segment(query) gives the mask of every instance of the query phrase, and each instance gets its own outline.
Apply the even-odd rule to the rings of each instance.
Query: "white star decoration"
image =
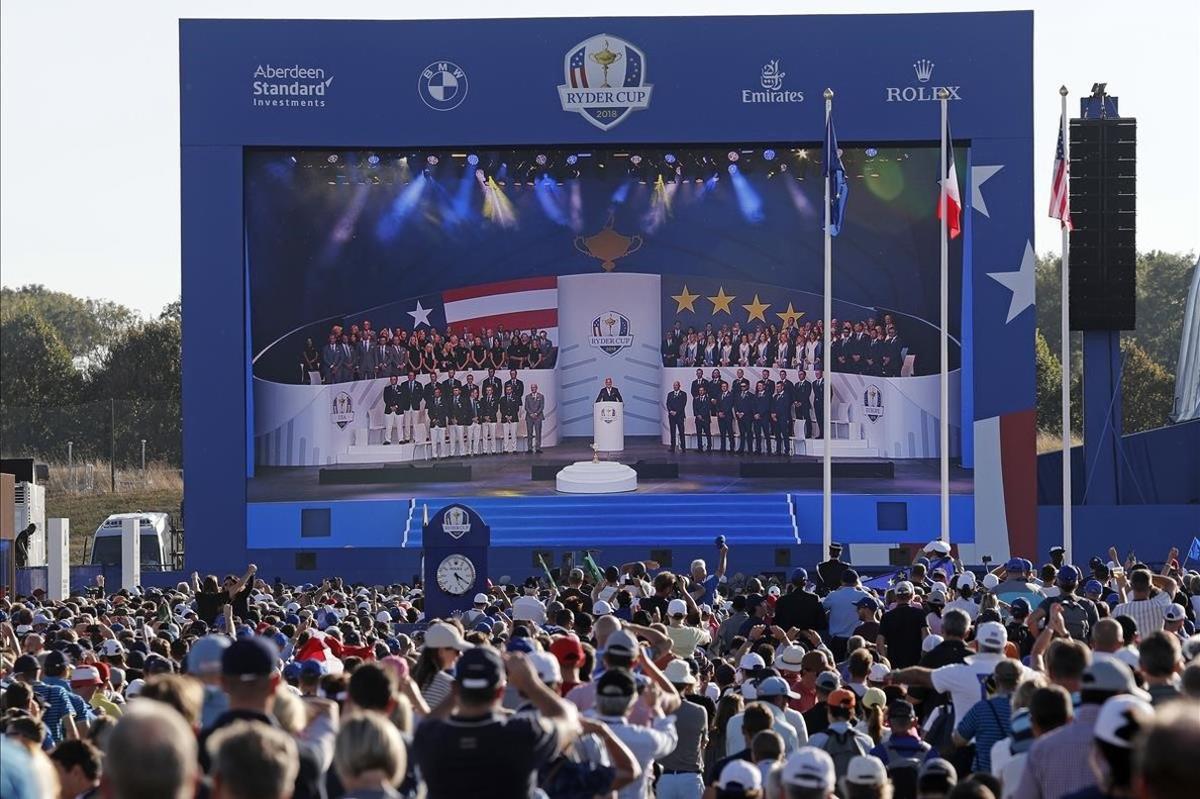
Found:
[[[971,166],[971,187],[972,207],[986,217],[990,217],[981,189],[982,185],[999,171],[1003,169],[1003,165]]]
[[[432,311],[432,309],[423,308],[419,300],[418,301],[415,310],[406,313],[413,317],[414,322],[413,326],[414,330],[422,325],[430,326],[428,319],[429,315]]]
[[[1006,325],[1026,309],[1034,305],[1035,299],[1035,254],[1030,241],[1027,240],[1020,266],[1017,271],[987,273],[989,277],[997,281],[1011,292],[1011,299],[1006,320]]]

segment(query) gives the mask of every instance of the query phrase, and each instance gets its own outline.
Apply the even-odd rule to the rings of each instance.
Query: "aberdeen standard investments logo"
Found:
[[[609,309],[601,314],[592,321],[592,333],[589,339],[589,345],[600,350],[610,356],[614,356],[623,349],[632,346],[634,338],[631,332],[631,327],[629,319],[621,313]]]
[[[653,87],[645,82],[646,60],[641,50],[620,38],[606,34],[599,34],[577,44],[569,50],[564,58],[564,82],[558,89],[563,110],[580,114],[589,122],[602,130],[610,129],[622,121],[633,111],[648,108]]]
[[[939,89],[945,89],[951,101],[962,99],[960,95],[961,86],[944,86],[931,84],[935,64],[928,59],[920,58],[913,63],[912,67],[917,85],[886,87],[886,101],[891,102],[910,102],[937,101]]]
[[[327,74],[323,68],[296,64],[283,66],[259,63],[253,71],[251,92],[253,106],[263,108],[325,108],[327,95],[334,77]]]
[[[765,104],[800,103],[804,101],[804,93],[800,91],[783,89],[786,73],[781,69],[779,59],[773,59],[762,66],[759,78],[761,90],[753,89],[742,89],[741,94],[741,101],[745,104]]]

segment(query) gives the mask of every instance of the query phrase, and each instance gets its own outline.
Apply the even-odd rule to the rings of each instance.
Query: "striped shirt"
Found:
[[[50,737],[55,744],[61,743],[64,739],[63,719],[69,716],[74,718],[75,712],[68,697],[68,692],[60,686],[52,685],[40,681],[32,684],[33,691],[45,700],[46,704],[42,718]]]
[[[1133,619],[1137,625],[1138,633],[1143,636],[1155,631],[1163,630],[1165,610],[1172,604],[1172,596],[1165,591],[1159,591],[1155,596],[1142,600],[1130,600],[1116,605],[1111,613],[1112,617],[1127,616]]]
[[[974,740],[976,748],[973,771],[991,773],[991,751],[996,742],[1008,737],[1011,730],[1011,704],[1009,695],[999,695],[985,701],[977,702],[958,724],[956,732],[964,739],[968,741]]]
[[[1016,799],[1056,799],[1095,784],[1096,778],[1084,753],[1089,752],[1092,745],[1094,725],[1101,705],[1088,704],[1079,706],[1072,721],[1037,738],[1027,753],[1024,772],[1015,795]]]

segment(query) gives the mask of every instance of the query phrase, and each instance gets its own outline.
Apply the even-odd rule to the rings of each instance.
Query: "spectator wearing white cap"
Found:
[[[778,780],[779,794],[773,792],[774,785],[768,787],[774,795],[780,795],[786,799],[832,799],[836,789],[836,773],[832,758],[826,752],[806,745],[787,758],[783,766],[772,774],[772,783]]]
[[[869,755],[859,755],[851,759],[845,775],[841,778],[842,796],[846,799],[890,799],[892,792],[887,770],[879,758]]]
[[[453,683],[452,670],[462,652],[472,647],[464,640],[458,628],[445,622],[433,622],[425,632],[424,646],[411,674],[429,707],[435,709],[450,695]]]
[[[1095,723],[1089,761],[1095,780],[1095,786],[1065,795],[1064,799],[1095,799],[1099,797],[1134,797],[1134,767],[1133,748],[1136,738],[1150,726],[1154,719],[1154,708],[1142,699],[1126,695],[1120,695],[1109,699],[1102,705]]]
[[[1181,642],[1187,638],[1188,634],[1185,626],[1187,619],[1187,612],[1183,605],[1177,603],[1173,603],[1165,609],[1163,615],[1164,621],[1163,630],[1177,637]]]
[[[761,771],[753,765],[743,760],[733,760],[726,764],[718,776],[716,795],[717,799],[759,799],[764,795]]]
[[[658,799],[691,799],[703,793],[703,756],[709,724],[708,711],[704,706],[691,701],[686,701],[686,695],[694,692],[697,681],[685,660],[675,658],[669,662],[663,670],[664,676],[685,699],[676,710],[674,715],[677,738],[676,746],[671,752],[657,760],[662,772],[656,787]]]
[[[976,641],[979,652],[963,663],[956,663],[932,669],[917,666],[893,671],[889,678],[892,682],[932,688],[939,692],[950,693],[956,719],[962,720],[980,698],[982,680],[993,674],[997,663],[1006,659],[1007,630],[998,622],[985,622],[976,629]],[[1020,665],[1021,674],[1025,674],[1030,670]]]
[[[671,647],[673,655],[678,658],[692,658],[698,646],[707,646],[711,641],[711,634],[706,630],[687,624],[688,614],[699,617],[699,610],[692,598],[684,592],[683,597],[670,600],[667,607],[668,624],[667,633],[671,640]]]
[[[800,731],[789,721],[785,711],[788,699],[799,696],[788,688],[786,681],[777,676],[769,676],[759,681],[755,687],[757,699],[770,711],[773,717],[772,728],[783,738],[785,754],[790,754],[807,741],[807,727],[803,726],[804,734],[803,742],[800,737]],[[743,740],[742,727],[745,711],[731,717],[726,727],[726,756],[732,756],[740,750]],[[799,723],[804,724],[802,715]]]
[[[632,752],[641,770],[641,776],[618,792],[619,799],[644,799],[648,792],[652,764],[655,759],[664,757],[674,750],[678,742],[674,715],[664,715],[660,701],[662,693],[656,684],[648,684],[639,697],[633,675],[624,668],[610,668],[601,675],[596,684],[596,704],[597,718],[609,726],[613,732]],[[648,709],[651,721],[648,726],[630,724],[628,718],[634,703],[642,704]]]
[[[512,602],[512,620],[517,621],[530,621],[540,626],[545,625],[547,618],[545,605],[537,596],[538,587],[535,581],[527,580],[524,589],[524,594]]]
[[[945,604],[945,610],[958,609],[966,613],[972,621],[979,615],[979,605],[975,598],[976,584],[976,579],[973,573],[968,571],[956,576],[952,581],[952,588],[954,592],[954,598]]]
[[[462,619],[464,627],[468,628],[474,627],[477,622],[486,615],[486,609],[489,603],[489,598],[487,594],[481,592],[474,595],[472,607],[462,614]],[[383,621],[390,622],[390,618]]]
[[[948,543],[940,540],[933,540],[928,543],[924,550],[924,555],[928,560],[928,571],[932,575],[934,571],[941,570],[947,579],[952,578],[958,571],[956,562],[951,553],[951,548]]]

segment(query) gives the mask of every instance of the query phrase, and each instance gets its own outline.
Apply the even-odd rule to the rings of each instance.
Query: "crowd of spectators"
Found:
[[[251,566],[241,575],[194,577],[172,588],[107,591],[103,584],[53,603],[42,594],[0,598],[3,734],[0,738],[0,797],[235,797],[239,799],[429,797],[718,797],[722,799],[1042,799],[1112,797],[1175,799],[1195,796],[1200,780],[1200,635],[1195,634],[1200,575],[1182,569],[1173,550],[1160,569],[1111,552],[1091,559],[1084,574],[1059,547],[1041,568],[1017,556],[995,569],[966,569],[940,541],[931,542],[908,570],[867,582],[833,548],[827,561],[783,575],[728,574],[729,550],[721,538],[714,571],[701,559],[677,574],[652,562],[587,567],[518,583],[500,577],[450,618],[424,618],[422,585],[268,582]]]
[[[691,326],[686,327],[678,320],[665,332],[661,347],[662,363],[667,367],[754,367],[799,369],[809,373],[824,369],[823,320],[804,320],[790,316],[783,320],[782,326],[758,324],[751,328],[736,321],[716,327],[709,321],[701,330]],[[831,319],[831,349],[834,372],[890,377],[900,377],[908,349],[898,334],[892,314],[884,314],[880,320],[873,317],[857,321]]]
[[[402,328],[374,330],[370,320],[363,320],[360,324],[334,325],[321,346],[308,337],[301,354],[299,381],[309,385],[317,375],[321,383],[330,384],[394,376],[403,377],[411,370],[421,374],[450,370],[519,369],[552,369],[557,359],[557,349],[546,330],[507,330],[503,326],[473,331],[465,327],[456,332],[448,326],[442,333],[432,328],[421,328],[410,333]]]

